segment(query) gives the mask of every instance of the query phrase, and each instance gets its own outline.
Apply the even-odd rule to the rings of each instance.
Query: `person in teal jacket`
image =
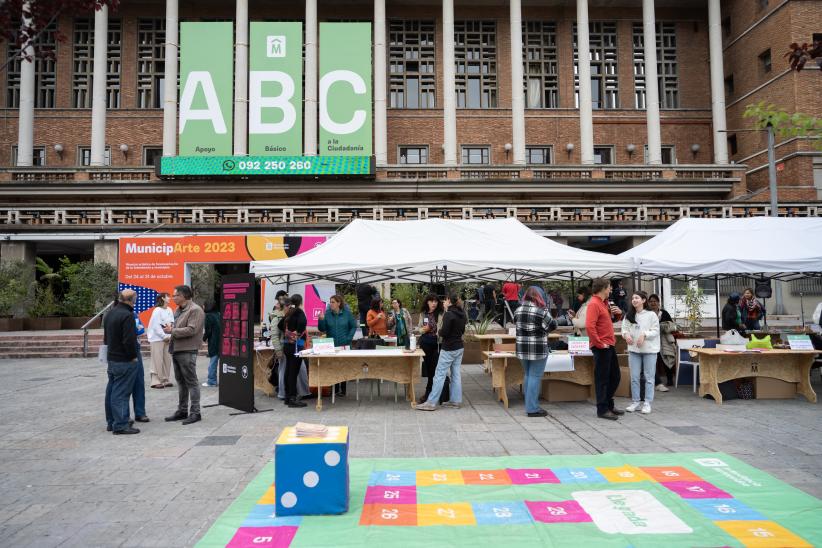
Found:
[[[359,326],[350,309],[345,305],[342,297],[338,295],[334,295],[330,298],[328,309],[318,317],[318,330],[334,340],[334,345],[337,347],[350,345],[356,331]],[[335,391],[340,395],[346,395],[346,383],[344,382],[335,386]]]

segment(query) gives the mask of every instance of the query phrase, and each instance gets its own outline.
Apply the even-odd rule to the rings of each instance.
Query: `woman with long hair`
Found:
[[[439,342],[438,335],[443,313],[443,304],[437,295],[431,293],[426,296],[421,307],[419,321],[419,330],[420,334],[419,345],[425,355],[423,359],[422,370],[422,376],[427,377],[426,390],[419,403],[426,402],[431,391],[439,357]],[[441,396],[440,401],[448,401],[450,396],[449,383],[448,377],[446,377]]]
[[[385,314],[382,309],[383,305],[382,299],[378,296],[372,299],[370,309],[367,314],[366,318],[366,322],[369,329],[369,334],[372,335],[386,336],[388,334],[387,319]]]
[[[279,323],[278,327],[284,332],[283,343],[283,351],[286,360],[285,383],[285,404],[292,408],[305,407],[307,404],[297,399],[297,381],[300,371],[302,360],[297,354],[304,347],[307,324],[307,318],[301,307],[303,302],[302,295],[295,294],[290,297],[290,305],[283,318]]]
[[[659,320],[656,314],[649,308],[647,292],[638,290],[633,292],[631,299],[631,304],[622,322],[622,335],[628,346],[628,358],[630,370],[632,403],[625,410],[630,413],[639,409],[641,413],[646,414],[651,413],[651,405],[654,395],[654,382],[656,369],[657,355],[660,351]],[[643,373],[645,378],[645,391],[644,402],[640,397],[640,378]]]
[[[651,311],[655,313],[659,319],[660,333],[660,351],[658,355],[657,363],[662,362],[662,367],[665,371],[666,375],[666,382],[662,382],[660,375],[656,377],[655,382],[657,391],[665,392],[669,391],[668,386],[672,386],[674,383],[673,375],[676,362],[676,340],[673,334],[678,331],[678,327],[668,312],[661,307],[660,302],[660,297],[655,294],[651,294],[648,298],[648,303]]]
[[[521,300],[521,304],[514,313],[514,318],[516,326],[516,353],[522,365],[524,371],[523,380],[523,390],[525,398],[525,409],[528,417],[542,417],[547,415],[547,411],[539,407],[539,395],[543,375],[550,350],[548,343],[548,334],[556,328],[556,323],[550,313],[547,299],[543,290],[537,286],[530,286],[525,292]]]
[[[172,359],[168,348],[172,336],[163,332],[163,327],[167,325],[173,325],[174,321],[173,311],[169,308],[170,299],[169,292],[158,293],[155,302],[155,308],[152,312],[147,331],[147,338],[150,344],[151,358],[151,368],[150,372],[151,388],[160,389],[174,386],[168,379],[172,368]]]
[[[744,290],[740,303],[741,316],[747,330],[758,330],[761,328],[760,321],[764,314],[764,310],[762,305],[755,296],[753,289],[749,287]]]
[[[410,313],[404,308],[400,299],[394,298],[391,302],[392,309],[387,320],[387,327],[394,335],[397,339],[397,347],[406,347],[409,342],[410,334],[413,329]]]

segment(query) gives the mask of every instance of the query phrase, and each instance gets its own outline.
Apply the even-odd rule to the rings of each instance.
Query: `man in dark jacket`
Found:
[[[207,381],[202,385],[205,387],[214,387],[218,385],[218,365],[220,349],[221,335],[221,315],[215,301],[209,301],[206,306],[205,317],[205,327],[203,341],[207,343],[209,361]]]
[[[368,335],[368,327],[366,323],[367,314],[371,306],[372,301],[374,297],[379,296],[379,293],[375,287],[369,284],[359,284],[356,289],[356,294],[358,303],[359,317],[359,325],[361,326],[363,338]]]
[[[462,301],[458,294],[452,292],[444,302],[446,310],[442,320],[442,324],[438,332],[441,342],[440,352],[432,388],[427,401],[416,406],[416,410],[429,411],[436,410],[446,376],[449,370],[451,371],[450,393],[450,400],[442,403],[443,407],[461,408],[462,400],[460,368],[464,351],[463,337],[467,320]]]
[[[138,434],[140,430],[132,427],[129,417],[129,402],[138,370],[137,353],[137,334],[133,308],[136,298],[136,291],[126,288],[118,294],[118,301],[104,318],[104,340],[107,347],[107,366],[108,381],[105,398],[105,409],[108,431],[112,431],[114,435],[131,434]]]
[[[740,294],[736,292],[732,292],[729,297],[726,304],[723,308],[721,316],[722,320],[722,326],[723,330],[727,330],[736,329],[741,335],[746,336],[746,328],[741,317],[741,313],[739,308]]]

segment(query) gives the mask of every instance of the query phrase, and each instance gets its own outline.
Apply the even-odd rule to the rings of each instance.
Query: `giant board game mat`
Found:
[[[749,546],[754,547],[799,547],[822,546],[822,502],[733,457],[717,453],[626,454],[608,453],[600,455],[467,458],[350,459],[350,511],[334,516],[276,517],[274,510],[274,464],[269,462],[202,538],[197,546],[265,547],[394,546],[399,547],[466,546],[480,542],[486,546],[693,547]]]

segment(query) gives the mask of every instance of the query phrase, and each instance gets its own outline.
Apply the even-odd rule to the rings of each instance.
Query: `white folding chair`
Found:
[[[676,361],[676,372],[674,385],[676,389],[678,386],[678,381],[680,373],[681,364],[688,364],[692,366],[693,370],[693,391],[696,392],[697,388],[697,374],[699,362],[698,363],[698,358],[691,358],[690,354],[686,354],[687,358],[688,359],[682,360],[682,353],[694,348],[700,348],[705,346],[705,339],[677,339],[676,342],[677,346]]]

